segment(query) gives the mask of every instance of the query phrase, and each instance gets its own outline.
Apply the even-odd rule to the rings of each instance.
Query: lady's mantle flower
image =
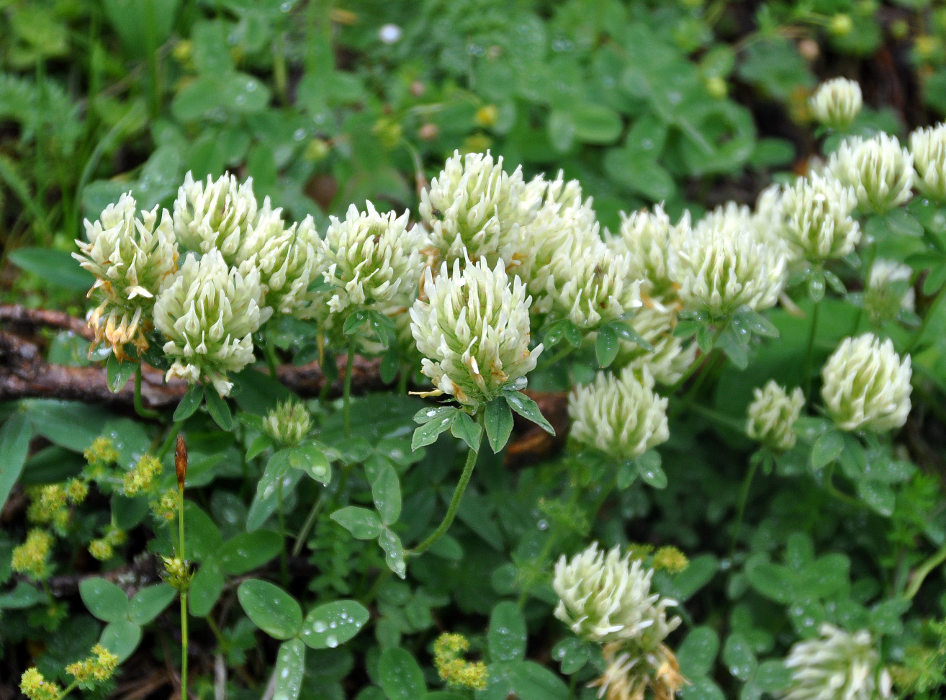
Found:
[[[807,178],[800,178],[790,187],[785,188],[781,197],[783,221],[781,231],[793,254],[814,262],[843,257],[852,251],[861,238],[861,230],[856,220],[851,216],[857,204],[854,190],[833,177],[826,177],[815,174]]]
[[[910,135],[910,151],[912,155],[915,172],[915,179],[914,183],[917,189],[925,195],[939,201],[946,201],[946,124],[942,122],[933,127],[919,128]]]
[[[794,446],[796,440],[794,425],[798,418],[805,402],[802,390],[796,387],[790,394],[782,387],[771,379],[762,389],[756,388],[754,392],[754,399],[748,409],[748,419],[746,431],[749,437],[778,452],[787,450]]]
[[[667,635],[681,623],[678,617],[667,619],[666,608],[677,605],[675,601],[650,592],[652,570],[644,567],[640,560],[631,561],[629,555],[621,556],[620,547],[615,547],[606,553],[598,550],[596,542],[570,560],[563,555],[555,565],[553,586],[560,600],[553,614],[581,638],[598,643],[619,642],[632,642],[647,650],[655,650]]]
[[[861,110],[863,103],[862,92],[858,82],[840,77],[823,82],[819,87],[809,101],[812,112],[817,121],[827,127],[838,130],[843,130],[849,127]]]
[[[438,252],[441,260],[449,262],[468,258],[473,261],[485,256],[491,265],[500,259],[513,265],[515,253],[521,250],[522,235],[521,226],[531,220],[538,205],[537,198],[527,198],[526,185],[523,181],[520,167],[510,175],[503,170],[501,156],[495,162],[490,154],[470,153],[463,155],[456,152],[446,161],[443,171],[431,181],[430,187],[422,192],[419,210],[424,225],[429,231],[432,245]]]
[[[697,225],[671,256],[672,277],[680,283],[679,295],[684,309],[703,312],[715,318],[727,317],[743,306],[758,311],[774,306],[784,283],[786,262],[784,255],[777,247],[768,245],[749,228],[750,224],[745,227],[736,227],[728,225]]]
[[[275,409],[270,410],[263,420],[263,430],[277,442],[283,445],[298,445],[308,432],[311,426],[311,416],[305,405],[298,401],[289,400],[278,403]]]
[[[568,411],[571,422],[571,435],[575,440],[594,447],[618,459],[630,459],[667,440],[669,436],[666,409],[668,400],[653,392],[654,381],[646,366],[638,370],[627,366],[618,377],[608,372],[599,372],[592,384],[585,386],[576,386],[568,397]]]
[[[829,415],[840,428],[847,431],[861,429],[879,432],[899,428],[904,424],[911,407],[911,361],[908,355],[901,361],[890,339],[882,341],[872,334],[868,333],[855,338],[846,338],[829,358],[822,371],[822,396]]]
[[[50,572],[49,568],[48,557],[53,544],[53,537],[43,529],[31,529],[27,534],[26,541],[13,549],[11,561],[11,567],[13,571],[23,573],[36,580],[43,580],[48,577]]]
[[[525,384],[525,375],[534,368],[543,345],[529,350],[530,333],[529,308],[532,297],[527,297],[525,287],[517,276],[510,285],[501,261],[492,270],[482,258],[477,264],[468,263],[461,271],[460,261],[455,261],[452,276],[445,262],[436,278],[426,269],[424,288],[429,301],[418,299],[410,310],[412,332],[419,352],[423,355],[422,371],[441,392],[452,395],[462,404],[478,407],[497,397],[505,387],[519,388]]]
[[[239,184],[235,176],[228,173],[214,181],[209,175],[206,182],[195,181],[189,171],[174,203],[173,231],[182,248],[195,252],[206,253],[218,249],[229,264],[237,264],[244,261],[236,259],[244,238],[256,221],[258,206],[252,187],[252,178],[248,178],[243,184]]]
[[[137,214],[135,199],[126,192],[117,203],[108,205],[97,222],[84,221],[88,243],[75,240],[81,252],[72,254],[81,266],[97,278],[88,295],[98,292],[102,300],[88,320],[95,334],[95,345],[105,339],[118,359],[125,357],[123,346],[131,342],[141,351],[148,347],[146,333],[151,330],[150,312],[157,294],[164,280],[177,269],[178,252],[167,211],[162,211],[159,218],[158,208]]]
[[[881,667],[879,657],[873,645],[870,633],[865,630],[851,633],[824,622],[820,628],[820,638],[794,644],[784,664],[791,672],[791,684],[788,690],[782,697],[786,700],[871,700],[891,697],[891,681],[889,673]]]
[[[47,681],[40,671],[35,667],[29,667],[22,675],[20,681],[20,691],[30,700],[58,700],[63,691],[56,683]]]
[[[864,307],[873,322],[880,322],[895,319],[901,311],[914,312],[915,293],[910,283],[913,273],[911,268],[891,260],[877,259],[872,265],[863,297]]]
[[[227,373],[239,371],[254,359],[252,335],[273,312],[269,307],[261,308],[263,293],[257,268],[248,268],[245,275],[228,266],[219,250],[212,250],[199,259],[190,253],[182,266],[159,295],[154,308],[155,327],[168,338],[162,350],[175,361],[167,372],[167,378],[177,377],[189,382],[210,381],[221,396],[228,395],[233,384],[227,380]]]
[[[853,187],[860,207],[883,213],[899,206],[910,199],[913,180],[913,156],[901,147],[896,137],[882,133],[870,139],[847,138],[830,158],[828,164],[828,171],[844,184]]]

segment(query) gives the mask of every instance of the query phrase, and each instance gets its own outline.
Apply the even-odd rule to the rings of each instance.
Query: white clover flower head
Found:
[[[298,445],[308,433],[312,423],[310,414],[303,403],[292,399],[277,403],[276,408],[269,411],[263,420],[263,430],[278,443],[289,446]]]
[[[523,248],[521,226],[532,219],[539,202],[536,197],[528,197],[520,167],[510,174],[503,170],[501,156],[494,161],[490,153],[470,153],[463,155],[456,151],[447,161],[441,173],[431,181],[429,188],[422,192],[419,210],[422,222],[429,232],[431,243],[443,261],[450,262],[467,258],[475,261],[484,256],[492,265],[500,258],[508,265],[515,262],[514,255]]]
[[[670,251],[677,246],[680,238],[689,227],[688,217],[675,226],[660,204],[651,211],[640,210],[627,215],[623,214],[619,235],[610,239],[609,244],[614,251],[626,256],[628,278],[643,280],[642,292],[657,304],[671,304],[676,297],[676,282],[671,278],[669,261]]]
[[[680,671],[678,662],[673,652],[666,645],[660,644],[656,650],[645,650],[634,644],[627,644],[619,641],[605,644],[602,650],[603,657],[606,665],[603,674],[587,686],[599,688],[597,697],[609,700],[643,700],[647,697],[652,697],[656,700],[672,700],[686,682]]]
[[[536,312],[548,314],[555,319],[568,319],[580,328],[590,329],[620,317],[626,313],[642,306],[640,290],[641,281],[630,279],[626,272],[628,264],[625,255],[616,254],[600,240],[584,240],[573,237],[556,250],[549,264],[549,275],[546,279],[544,293],[537,297]]]
[[[889,338],[882,341],[870,332],[854,338],[846,337],[825,364],[822,371],[822,395],[828,414],[839,428],[849,431],[860,429],[879,432],[895,429],[903,426],[911,408],[911,360],[908,354],[902,361]]]
[[[820,637],[793,644],[784,663],[791,673],[791,686],[782,696],[786,700],[872,700],[891,697],[891,679],[887,670],[882,668],[870,634],[866,629],[851,633],[825,622],[819,629]]]
[[[635,331],[652,346],[654,350],[649,350],[621,338],[618,353],[612,365],[613,369],[617,370],[627,366],[640,370],[646,367],[657,383],[669,386],[673,385],[681,378],[696,359],[698,349],[695,343],[687,343],[673,334],[674,313],[656,308],[640,308],[630,321]]]
[[[849,127],[861,110],[863,105],[862,91],[858,82],[841,77],[828,80],[822,83],[811,97],[809,103],[814,117],[821,124],[835,130],[843,130]]]
[[[698,234],[702,235],[711,231],[720,231],[730,234],[735,234],[744,230],[755,231],[754,212],[746,205],[730,201],[723,205],[719,205],[704,215],[692,228]]]
[[[915,296],[914,290],[910,285],[913,273],[910,267],[892,260],[877,259],[872,264],[863,297],[864,307],[873,322],[881,322],[897,318],[901,311],[914,312]]]
[[[834,177],[814,174],[808,177],[799,179],[791,186],[784,189],[781,200],[783,223],[781,230],[786,242],[796,257],[819,263],[829,259],[841,258],[853,251],[861,237],[861,229],[852,214],[857,205],[854,189],[842,183]]]
[[[166,210],[162,210],[159,221],[158,208],[137,213],[135,199],[127,193],[122,195],[117,203],[109,204],[95,223],[85,220],[84,225],[88,242],[75,240],[80,252],[71,254],[82,267],[97,277],[88,295],[97,295],[102,301],[89,317],[89,324],[95,334],[94,345],[105,340],[119,359],[125,358],[124,345],[131,342],[141,351],[148,347],[146,333],[151,329],[150,312],[156,295],[168,276],[177,269],[178,251],[171,227],[171,218]]]
[[[919,191],[926,196],[939,201],[946,201],[946,123],[941,122],[933,127],[926,127],[915,130],[910,136],[910,151],[912,155],[915,172],[914,184]]]
[[[271,307],[262,307],[263,293],[258,270],[253,266],[244,273],[227,265],[220,251],[212,250],[198,259],[194,254],[188,254],[183,265],[169,280],[158,296],[154,308],[154,325],[167,339],[162,350],[174,361],[167,373],[167,379],[179,378],[191,383],[208,380],[222,397],[229,394],[233,383],[227,380],[228,372],[238,372],[254,359],[252,335],[272,313]]]
[[[575,387],[568,397],[568,413],[571,421],[570,436],[577,441],[593,447],[617,459],[631,459],[666,441],[669,437],[666,409],[668,400],[654,393],[654,380],[645,364],[643,368],[627,367],[617,375],[607,372],[599,372],[591,384]]]
[[[756,235],[750,226],[742,227],[724,221],[714,225],[698,224],[671,254],[671,275],[680,285],[679,296],[684,309],[706,313],[715,318],[725,318],[744,306],[756,311],[769,308],[775,304],[785,282],[786,260],[782,250],[775,246],[768,245]]]
[[[189,171],[178,193],[173,209],[174,233],[181,247],[194,252],[206,253],[218,248],[228,264],[237,264],[245,261],[237,258],[244,237],[256,222],[258,209],[257,201],[253,193],[251,177],[240,185],[235,176],[228,173],[215,180],[208,176],[206,183],[194,180]]]
[[[555,565],[553,587],[560,599],[553,614],[582,639],[599,643],[619,642],[632,643],[646,653],[656,651],[668,634],[681,623],[678,617],[667,618],[667,608],[675,606],[677,602],[651,591],[652,569],[643,566],[640,560],[631,561],[630,554],[621,555],[620,548],[616,546],[606,553],[599,550],[596,542],[569,560],[564,554]]]
[[[790,449],[796,444],[796,437],[793,426],[799,417],[805,402],[802,390],[797,387],[790,393],[772,379],[762,388],[754,389],[754,399],[748,407],[748,417],[746,431],[748,436],[775,451],[782,452]]]
[[[913,156],[901,147],[896,137],[881,133],[867,140],[859,137],[846,139],[830,157],[827,168],[830,173],[844,184],[854,188],[859,206],[881,214],[908,202],[912,195],[911,189],[913,182]]]
[[[475,264],[468,261],[464,268],[455,260],[451,275],[446,263],[442,264],[440,272],[435,279],[428,268],[425,273],[424,289],[428,300],[416,299],[410,311],[412,332],[419,352],[423,355],[422,372],[433,381],[435,387],[463,404],[477,409],[500,395],[504,388],[520,388],[525,385],[525,375],[533,369],[543,348],[541,344],[529,351],[530,329],[529,308],[532,297],[526,297],[526,287],[517,276],[510,282],[501,261],[492,270],[482,258]]]
[[[423,239],[419,227],[408,228],[408,211],[397,217],[394,212],[379,214],[369,200],[363,213],[351,204],[343,221],[333,217],[322,244],[321,254],[324,280],[328,285],[326,307],[332,317],[340,318],[355,310],[371,309],[388,314],[404,309],[415,297],[426,261],[420,252]]]
[[[777,182],[761,190],[757,198],[755,208],[751,218],[751,227],[760,241],[781,251],[788,264],[794,263],[803,257],[787,243],[785,231],[785,222],[783,214],[783,199],[785,188]]]

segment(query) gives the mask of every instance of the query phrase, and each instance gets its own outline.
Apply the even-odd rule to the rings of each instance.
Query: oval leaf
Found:
[[[427,691],[423,673],[418,663],[408,651],[398,647],[384,649],[378,663],[378,677],[380,685],[390,700],[414,700],[422,696]]]
[[[318,606],[310,611],[306,617],[301,632],[301,639],[310,648],[317,649],[334,648],[346,642],[355,636],[369,619],[369,611],[355,600],[340,600]]]
[[[276,684],[273,700],[295,700],[300,696],[305,666],[305,647],[300,639],[292,639],[283,643],[280,647],[275,668]]]
[[[248,579],[240,584],[237,591],[240,604],[252,622],[269,635],[277,639],[288,639],[297,635],[302,629],[302,608],[292,596],[276,585],[259,579]]]
[[[128,599],[124,591],[116,585],[102,578],[96,577],[83,580],[79,585],[80,596],[90,613],[97,618],[106,622],[113,622],[126,619],[129,609]]]

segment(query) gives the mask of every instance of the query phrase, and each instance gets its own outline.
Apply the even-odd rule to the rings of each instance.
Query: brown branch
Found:
[[[21,334],[35,335],[37,330],[42,327],[50,327],[70,331],[89,340],[93,338],[92,332],[85,321],[78,319],[60,311],[41,309],[29,309],[15,305],[0,305],[0,326],[6,330]]]

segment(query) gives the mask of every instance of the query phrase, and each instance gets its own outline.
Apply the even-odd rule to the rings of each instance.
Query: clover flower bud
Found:
[[[219,250],[211,250],[199,259],[189,253],[184,263],[159,295],[154,308],[155,327],[168,339],[162,349],[173,361],[166,378],[179,378],[191,383],[208,380],[222,397],[228,394],[233,384],[226,378],[228,372],[237,372],[254,360],[252,335],[273,311],[268,307],[261,308],[263,293],[256,268],[247,269],[245,274],[227,265]]]
[[[859,206],[880,213],[884,213],[909,201],[912,195],[911,189],[913,182],[913,156],[903,148],[895,137],[882,132],[869,140],[858,137],[846,139],[828,161],[827,170],[844,184],[854,188]]]
[[[628,366],[639,370],[646,367],[657,383],[670,386],[676,383],[685,373],[695,360],[698,348],[695,343],[687,343],[673,334],[674,316],[673,312],[660,310],[656,308],[640,308],[630,320],[631,327],[654,349],[650,350],[621,338],[618,352],[612,364],[614,371]]]
[[[861,239],[861,229],[852,215],[857,203],[854,190],[833,177],[814,174],[806,178],[800,178],[791,186],[784,189],[781,200],[783,219],[782,234],[795,256],[819,263],[829,259],[841,258],[850,253]]]
[[[622,556],[617,546],[607,552],[599,551],[596,542],[569,560],[564,554],[555,565],[553,587],[560,599],[553,614],[582,639],[599,643],[618,642],[632,642],[646,652],[655,651],[667,635],[681,623],[678,617],[667,618],[667,608],[676,605],[676,601],[650,592],[653,569],[645,568],[640,560],[631,561],[629,555]]]
[[[856,338],[846,337],[825,364],[822,371],[822,395],[828,414],[839,428],[849,431],[861,429],[882,432],[903,426],[911,408],[911,360],[908,354],[901,362],[890,339],[882,341],[870,332]]]
[[[485,688],[488,675],[486,665],[481,661],[471,662],[463,658],[463,654],[469,650],[470,644],[467,638],[461,634],[449,633],[442,633],[434,643],[434,663],[440,677],[451,687],[475,690],[481,690]]]
[[[668,400],[653,392],[654,381],[646,366],[638,370],[627,366],[618,376],[608,372],[599,372],[592,384],[574,387],[568,398],[568,413],[571,420],[570,436],[579,442],[596,448],[617,459],[631,459],[666,441],[669,436],[666,408]]]
[[[525,286],[517,276],[510,284],[501,261],[492,270],[483,258],[475,264],[468,263],[463,269],[455,260],[452,275],[444,262],[436,279],[426,270],[424,287],[428,300],[417,299],[411,309],[411,330],[419,352],[423,355],[422,372],[432,380],[437,389],[456,398],[460,403],[477,408],[497,397],[504,388],[522,388],[525,384],[525,375],[535,367],[537,358],[544,348],[541,344],[529,351],[530,329],[529,308],[532,298],[526,296]]]
[[[941,122],[935,126],[917,129],[910,136],[910,151],[912,155],[915,171],[914,184],[919,191],[926,196],[939,201],[946,201],[946,123]]]
[[[514,254],[522,248],[521,225],[531,220],[538,203],[536,198],[526,198],[526,187],[519,167],[511,175],[503,170],[502,156],[494,160],[489,152],[461,154],[457,151],[447,160],[442,171],[421,194],[419,210],[423,224],[430,234],[431,243],[443,262],[468,259],[475,262],[484,256],[491,265],[502,259],[508,264],[514,263]]]
[[[63,691],[58,684],[46,680],[42,673],[35,667],[30,667],[21,675],[20,684],[20,691],[30,700],[57,700],[62,695]]]
[[[869,700],[892,697],[890,675],[880,664],[880,658],[874,647],[870,632],[863,630],[853,633],[840,629],[824,622],[819,629],[820,637],[793,644],[784,663],[791,673],[791,684],[782,697],[786,700],[833,700],[840,697],[849,700]]]
[[[836,130],[843,130],[848,128],[862,109],[863,103],[862,93],[859,83],[842,77],[838,77],[822,83],[809,100],[809,104],[816,120],[823,125]]]
[[[878,323],[896,318],[901,311],[914,312],[915,293],[910,284],[913,272],[911,268],[891,260],[878,259],[873,262],[863,296],[864,307],[873,322]]]
[[[252,189],[252,177],[240,185],[234,175],[227,173],[216,180],[208,176],[206,183],[194,180],[191,172],[187,172],[173,207],[173,229],[178,242],[183,249],[206,254],[216,249],[220,251],[229,265],[244,262],[236,257],[245,237],[257,218],[258,204]]]
[[[311,416],[303,403],[291,400],[278,403],[276,408],[269,411],[263,420],[263,430],[278,443],[290,446],[299,444],[308,432],[311,426]]]
[[[136,201],[126,192],[117,203],[108,205],[96,222],[84,221],[87,241],[75,240],[81,252],[72,254],[81,267],[94,275],[96,280],[89,292],[89,296],[95,294],[102,300],[89,316],[89,325],[94,333],[93,346],[105,340],[117,358],[125,358],[124,346],[131,342],[141,352],[149,346],[145,335],[151,330],[150,314],[155,298],[165,279],[177,269],[178,252],[168,211],[162,211],[159,219],[158,208],[136,214]]]
[[[671,254],[671,276],[680,283],[679,297],[685,309],[707,313],[714,318],[725,318],[744,306],[757,311],[769,308],[775,304],[784,284],[786,263],[785,255],[778,247],[769,245],[753,233],[751,219],[743,225],[737,217],[714,217],[715,223],[699,223]]]
[[[676,283],[671,277],[669,264],[670,250],[677,245],[676,241],[689,226],[688,218],[675,227],[661,205],[657,205],[652,212],[645,210],[636,211],[627,216],[623,214],[619,236],[611,239],[610,244],[615,251],[626,254],[628,278],[644,280],[641,293],[656,302],[672,302],[676,297]]]
[[[794,426],[804,405],[805,401],[802,390],[796,387],[790,394],[782,387],[771,379],[763,388],[754,388],[754,399],[748,408],[748,417],[746,431],[749,437],[778,452],[783,452],[793,447],[796,441]]]
[[[43,529],[31,529],[28,533],[24,543],[14,548],[11,560],[11,567],[14,571],[25,574],[34,579],[43,580],[49,576],[48,557],[53,544],[53,537]]]

